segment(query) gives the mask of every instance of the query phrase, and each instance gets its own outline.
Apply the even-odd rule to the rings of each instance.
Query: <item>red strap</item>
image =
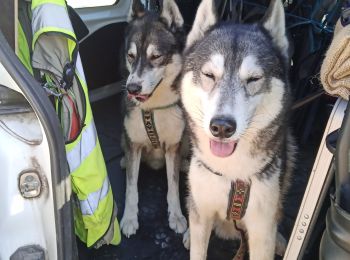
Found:
[[[77,136],[79,134],[80,126],[80,122],[79,115],[76,108],[75,104],[72,99],[68,94],[67,97],[67,98],[70,104],[72,109],[71,116],[71,128],[69,134],[69,140],[74,140]]]

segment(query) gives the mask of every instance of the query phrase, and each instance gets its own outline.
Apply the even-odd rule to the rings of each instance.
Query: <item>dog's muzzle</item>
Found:
[[[156,85],[153,90],[150,94],[141,94],[142,90],[142,85],[140,84],[134,83],[128,84],[126,88],[127,88],[128,95],[126,96],[130,99],[134,98],[138,101],[141,102],[145,102],[150,98],[161,83],[163,79],[160,79],[158,83]]]
[[[210,131],[215,139],[210,139],[210,147],[211,151],[215,156],[222,157],[227,157],[231,155],[235,150],[237,145],[237,141],[226,140],[231,137],[236,131],[237,126],[235,120],[225,117],[215,117],[210,122]]]

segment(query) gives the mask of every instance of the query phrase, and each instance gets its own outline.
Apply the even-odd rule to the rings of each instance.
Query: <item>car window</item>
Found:
[[[67,4],[74,8],[78,8],[95,7],[106,6],[113,5],[120,0],[67,0]]]

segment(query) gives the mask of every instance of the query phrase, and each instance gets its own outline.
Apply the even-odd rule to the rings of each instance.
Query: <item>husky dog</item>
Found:
[[[290,95],[288,79],[288,41],[286,36],[284,8],[280,0],[272,0],[268,10],[261,23],[249,25],[240,25],[229,23],[217,24],[214,0],[203,0],[198,9],[193,27],[187,38],[184,54],[184,60],[181,87],[181,98],[190,130],[193,150],[189,173],[189,190],[188,204],[190,233],[184,236],[185,246],[189,243],[191,260],[206,259],[208,242],[212,229],[219,236],[225,239],[234,239],[240,237],[237,231],[241,229],[247,238],[251,259],[274,259],[275,247],[279,251],[283,250],[283,238],[277,231],[277,225],[281,215],[283,195],[286,191],[293,166],[294,146],[287,124],[287,117]],[[232,201],[234,190],[231,185],[237,184],[238,180],[248,183],[250,190],[244,214],[240,219],[232,219],[229,205]]]
[[[132,6],[130,14],[130,21],[126,34],[126,59],[127,67],[130,73],[126,83],[127,98],[126,103],[126,115],[124,121],[124,131],[122,145],[125,152],[125,157],[122,163],[126,168],[126,198],[124,214],[121,223],[122,232],[128,237],[136,232],[139,226],[138,221],[138,193],[137,184],[141,159],[145,160],[152,168],[159,169],[166,163],[168,186],[167,198],[170,228],[179,233],[183,233],[187,227],[187,222],[181,211],[179,196],[180,145],[185,127],[185,122],[179,104],[180,96],[176,87],[182,67],[182,58],[181,54],[185,41],[183,26],[184,21],[174,0],[164,0],[159,14],[147,11],[139,0],[134,0]]]

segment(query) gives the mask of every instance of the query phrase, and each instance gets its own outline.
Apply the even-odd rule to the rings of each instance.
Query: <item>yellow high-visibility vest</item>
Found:
[[[49,36],[64,37],[69,55],[69,62],[74,62],[75,66],[75,81],[78,87],[83,90],[82,98],[85,98],[85,111],[81,131],[75,140],[66,143],[66,149],[67,161],[69,166],[73,192],[76,197],[76,202],[73,207],[74,209],[74,215],[75,233],[88,247],[95,246],[99,243],[101,238],[105,238],[105,243],[109,244],[118,245],[121,239],[119,225],[115,215],[115,205],[111,188],[108,177],[105,163],[99,142],[94,122],[88,95],[88,91],[84,74],[79,54],[77,51],[77,41],[68,14],[65,0],[33,0],[31,5],[32,15],[32,28],[33,38],[31,47],[34,51],[42,36]],[[28,44],[21,26],[19,24],[18,39],[18,54],[19,58],[29,71],[33,74],[29,49]],[[106,233],[109,233],[109,235],[106,242]],[[56,97],[56,110],[58,101]]]

